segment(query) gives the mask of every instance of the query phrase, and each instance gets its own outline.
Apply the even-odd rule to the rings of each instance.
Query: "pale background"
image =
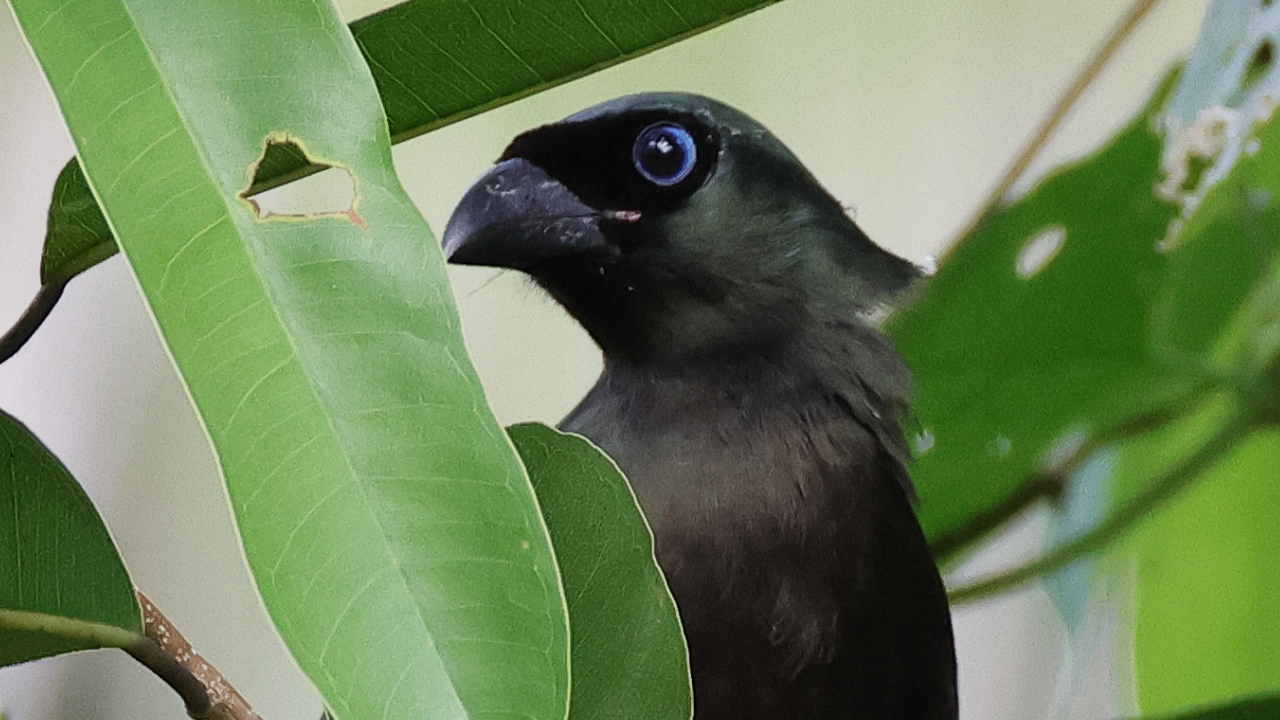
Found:
[[[972,0],[944,3],[933,0],[789,0],[702,36],[397,147],[395,158],[405,184],[437,233],[459,195],[516,133],[617,95],[644,90],[688,90],[714,96],[751,113],[783,139],[838,198],[855,206],[860,225],[878,242],[919,263],[942,248],[968,219],[1058,94],[1126,9],[1129,0]],[[316,720],[320,702],[278,642],[250,586],[210,451],[121,258],[116,257],[75,280],[48,322],[28,346],[0,369],[0,406],[29,424],[85,485],[115,536],[134,578],[200,650],[232,679],[267,720]],[[1043,590],[1035,587],[955,611],[965,720],[1097,720],[1133,710],[1122,630],[1123,598],[1098,593],[1093,622],[1069,634]],[[454,274],[468,342],[500,421],[557,421],[592,383],[600,363],[593,345],[556,306],[515,273],[465,269]],[[8,13],[0,9],[0,327],[8,328],[33,296],[50,189],[73,149],[53,100]],[[185,718],[176,696],[120,652],[97,651],[0,670],[0,710],[13,720]],[[1136,112],[1165,68],[1190,48],[1207,0],[1167,0],[1081,108],[1039,169],[1085,152]],[[1032,516],[961,572],[969,575],[1033,553],[1045,523]],[[349,20],[377,9],[379,4],[340,2]]]

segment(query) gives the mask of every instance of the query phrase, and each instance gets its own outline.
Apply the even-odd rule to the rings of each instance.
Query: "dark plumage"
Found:
[[[682,94],[644,94],[611,101],[515,138],[497,165],[468,191],[450,221],[443,242],[452,262],[510,267],[525,271],[577,318],[604,351],[605,369],[596,386],[561,425],[601,445],[627,474],[655,533],[658,557],[677,600],[689,643],[698,720],[782,719],[945,720],[957,717],[953,641],[944,590],[912,508],[913,488],[903,465],[908,453],[899,422],[907,408],[910,374],[888,340],[861,318],[916,277],[913,266],[875,246],[785,147],[751,118],[710,99]]]

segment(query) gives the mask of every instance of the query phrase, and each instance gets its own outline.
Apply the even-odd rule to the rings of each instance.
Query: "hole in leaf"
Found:
[[[915,436],[913,444],[916,455],[922,455],[930,451],[933,447],[936,441],[935,437],[930,429],[925,429]]]
[[[311,166],[321,168],[320,172],[309,175],[299,180],[252,195],[249,189],[240,195],[253,208],[258,219],[311,220],[328,217],[343,218],[363,227],[365,223],[356,211],[357,195],[355,178],[349,169],[320,162],[310,157],[300,143],[284,134],[268,136],[262,155],[253,167],[253,178],[249,187],[256,187],[262,181],[275,179],[298,167]]]
[[[1274,45],[1270,39],[1264,39],[1257,48],[1247,67],[1241,86],[1242,90],[1248,91],[1255,85],[1270,71],[1274,61],[1275,53]]]
[[[1158,195],[1166,200],[1182,203],[1187,211],[1187,203],[1196,201],[1194,195],[1208,189],[1201,187],[1204,175],[1212,169],[1228,144],[1231,127],[1238,118],[1238,112],[1220,105],[1200,109],[1193,124],[1178,130],[1165,152],[1161,162],[1161,167],[1164,177],[1157,189]]]
[[[1055,225],[1044,229],[1027,240],[1020,251],[1015,263],[1017,274],[1024,279],[1028,279],[1039,273],[1054,259],[1061,249],[1068,233],[1064,227]]]

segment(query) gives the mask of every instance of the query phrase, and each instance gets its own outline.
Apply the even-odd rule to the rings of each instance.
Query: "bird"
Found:
[[[914,510],[918,501],[907,469],[910,451],[902,425],[910,416],[911,373],[873,318],[921,276],[916,266],[876,245],[783,143],[748,115],[705,96],[658,91],[620,97],[516,136],[495,164],[464,193],[446,226],[441,243],[450,263],[514,269],[525,273],[575,318],[601,349],[604,369],[593,387],[559,427],[588,438],[611,456],[628,479],[653,532],[656,557],[674,596],[688,646],[696,720],[954,720],[958,714],[954,641],[945,589]]]

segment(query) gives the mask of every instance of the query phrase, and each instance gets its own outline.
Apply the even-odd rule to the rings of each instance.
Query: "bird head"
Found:
[[[578,319],[610,359],[634,362],[687,362],[695,358],[773,353],[809,323],[831,321],[874,308],[917,276],[914,266],[876,246],[788,149],[756,121],[727,106],[699,95],[656,93],[622,97],[517,136],[494,167],[468,189],[447,225],[442,244],[452,263],[513,268],[527,273]]]

